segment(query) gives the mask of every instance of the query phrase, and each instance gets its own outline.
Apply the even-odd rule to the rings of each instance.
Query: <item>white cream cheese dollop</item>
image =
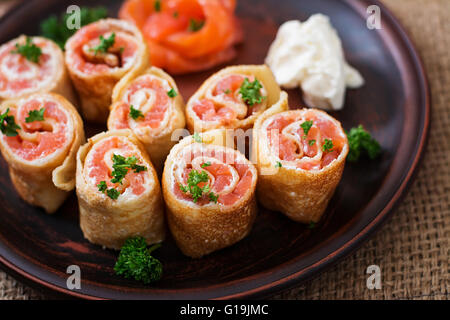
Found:
[[[328,110],[337,110],[342,109],[344,101],[346,87],[357,88],[364,84],[364,80],[358,71],[349,65],[345,60],[341,42],[336,31],[332,26],[328,17],[321,14],[315,14],[303,23],[296,20],[288,21],[281,25],[275,39],[270,48],[265,62],[271,69],[279,85],[288,89],[298,87],[302,89],[305,102],[311,107],[317,107]]]

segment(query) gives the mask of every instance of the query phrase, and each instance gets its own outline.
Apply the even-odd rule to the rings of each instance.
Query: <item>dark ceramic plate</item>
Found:
[[[406,34],[392,15],[381,5],[382,30],[370,30],[366,27],[367,7],[378,1],[348,0],[344,1],[330,0],[301,1],[297,0],[240,0],[237,11],[246,33],[246,42],[239,47],[239,56],[229,64],[262,63],[268,48],[282,22],[292,19],[307,19],[311,14],[320,12],[329,15],[342,40],[349,63],[359,69],[367,82],[362,89],[348,91],[344,110],[332,114],[348,129],[361,123],[380,141],[384,154],[377,160],[347,165],[341,182],[321,222],[312,230],[291,221],[280,214],[261,209],[251,234],[238,244],[195,261],[182,255],[170,238],[155,255],[164,263],[164,276],[158,283],[148,286],[114,275],[113,268],[118,253],[92,245],[84,239],[78,225],[76,196],[72,195],[56,215],[50,216],[20,200],[12,186],[5,161],[0,159],[0,261],[6,270],[30,284],[62,293],[85,298],[146,298],[153,299],[246,298],[263,297],[296,285],[336,262],[356,248],[384,222],[404,194],[412,179],[425,145],[430,113],[429,94],[425,74],[418,56]],[[0,20],[0,44],[22,33],[33,35],[39,31],[39,22],[53,13],[63,12],[69,4],[92,5],[93,1],[40,1],[26,1]],[[175,78],[186,100],[214,70]],[[69,291],[66,287],[67,267],[74,264],[81,266],[82,290]],[[115,16],[122,1],[105,1],[95,3],[109,7],[110,16]],[[302,104],[299,92],[293,90],[290,94],[291,108]],[[105,128],[86,125],[87,133],[91,135]]]

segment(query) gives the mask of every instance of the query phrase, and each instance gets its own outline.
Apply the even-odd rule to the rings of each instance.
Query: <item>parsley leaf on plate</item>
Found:
[[[133,278],[146,284],[159,280],[161,278],[163,269],[160,261],[152,256],[152,252],[160,247],[162,244],[155,244],[147,248],[146,240],[142,237],[128,238],[122,247],[117,261],[114,267],[116,274],[124,276],[126,278]]]
[[[41,35],[52,40],[60,46],[63,51],[66,42],[78,29],[68,29],[68,21],[72,16],[72,14],[64,14],[59,18],[54,15],[51,16],[42,22],[40,26]],[[104,7],[98,7],[94,8],[82,7],[80,11],[80,25],[81,27],[91,23],[107,17],[107,9]]]
[[[357,162],[362,154],[366,153],[370,159],[375,159],[381,152],[381,148],[379,143],[372,137],[370,133],[365,130],[361,124],[359,126],[351,129],[347,134],[348,141],[349,145],[349,152],[347,158],[348,162]]]

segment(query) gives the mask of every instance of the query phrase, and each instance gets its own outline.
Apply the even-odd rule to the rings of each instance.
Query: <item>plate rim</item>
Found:
[[[325,270],[352,253],[361,246],[363,242],[368,240],[388,219],[399,205],[407,193],[416,176],[421,163],[424,157],[429,135],[431,111],[431,93],[428,79],[424,64],[409,34],[391,11],[379,0],[342,0],[360,14],[361,8],[370,5],[376,5],[380,7],[383,19],[387,19],[392,30],[401,41],[410,57],[413,69],[417,74],[417,79],[422,82],[419,86],[424,99],[424,106],[422,102],[420,111],[424,112],[423,119],[419,116],[420,122],[418,126],[422,131],[413,151],[414,159],[397,190],[390,198],[384,208],[356,234],[334,251],[330,251],[324,256],[305,268],[279,279],[236,293],[221,296],[213,299],[236,299],[266,297],[304,282],[312,277],[317,276]],[[93,299],[108,299],[106,298],[68,289],[42,279],[35,275],[28,272],[6,259],[0,252],[0,267],[6,272],[21,280],[30,286],[37,285],[44,289],[76,298]],[[0,25],[20,10],[24,10],[38,0],[30,0],[25,3],[19,2],[0,18]],[[252,279],[242,281],[251,284]],[[35,265],[27,260],[27,264]]]

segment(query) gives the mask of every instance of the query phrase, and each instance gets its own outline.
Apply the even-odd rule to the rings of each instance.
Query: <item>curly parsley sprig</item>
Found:
[[[118,199],[120,192],[114,188],[110,188],[108,189],[106,182],[107,181],[101,181],[97,186],[99,191],[105,193],[106,191],[107,196],[114,200]]]
[[[15,45],[16,49],[11,51],[11,53],[15,54],[19,54],[21,55],[28,60],[34,63],[38,63],[39,62],[39,58],[42,54],[42,52],[41,48],[32,43],[32,39],[30,37],[26,37],[26,43],[21,45],[22,44],[16,43]]]
[[[332,140],[330,139],[325,138],[324,141],[323,145],[322,146],[322,150],[325,152],[331,152],[334,146]]]
[[[25,121],[26,123],[30,123],[36,121],[44,121],[44,116],[45,108],[42,108],[38,110],[30,110],[27,117],[26,116]]]
[[[361,155],[366,154],[371,159],[375,159],[381,152],[381,148],[379,143],[372,137],[370,133],[365,130],[361,124],[357,127],[353,128],[348,132],[346,132],[348,140],[349,146],[349,152],[347,158],[348,162],[356,162],[360,159]]]
[[[261,103],[265,97],[261,95],[262,84],[256,79],[252,82],[250,82],[248,78],[245,78],[240,88],[239,93],[241,94],[242,98],[242,99],[247,105],[252,106]]]
[[[59,17],[53,15],[46,19],[40,24],[40,28],[41,34],[45,37],[50,39],[57,43],[63,51],[66,41],[78,30],[74,28],[69,29],[69,25],[70,19],[73,19],[73,13],[71,14],[63,14]],[[91,23],[107,17],[107,9],[104,7],[89,8],[87,7],[81,7],[80,14],[80,25],[81,27]]]
[[[202,171],[200,172],[194,169],[190,171],[187,182],[187,185],[180,184],[179,186],[181,191],[185,193],[189,193],[193,199],[194,204],[202,197],[206,194],[208,196],[209,200],[216,203],[218,198],[217,195],[210,191],[210,185],[206,184],[202,187],[199,186],[200,183],[205,183],[209,181],[209,177],[206,171]]]
[[[133,278],[146,284],[157,281],[161,278],[163,269],[163,267],[159,260],[152,256],[152,252],[160,247],[162,244],[155,244],[148,248],[145,239],[142,237],[128,238],[122,247],[117,261],[114,267],[116,274],[124,276],[126,278]]]
[[[131,106],[130,104],[130,110],[129,114],[132,119],[136,120],[141,117],[144,118],[145,118],[144,114],[139,109],[135,109],[132,104]]]
[[[308,136],[309,131],[311,128],[313,124],[313,121],[309,120],[305,121],[300,125],[303,130],[304,134],[304,138],[306,139],[307,134]]]
[[[97,55],[99,51],[100,52],[105,53],[107,52],[109,48],[113,46],[115,42],[115,34],[114,32],[107,38],[103,37],[103,35],[101,35],[99,36],[100,42],[98,45],[90,49],[92,51],[94,51],[94,55]]]
[[[167,90],[167,95],[171,98],[173,98],[177,96],[178,94],[174,88],[171,88],[168,92]]]
[[[20,126],[16,124],[15,119],[13,115],[8,115],[8,114],[10,110],[8,107],[7,109],[4,113],[0,115],[0,131],[5,135],[9,137],[13,137],[18,135],[17,129],[18,130],[22,129],[21,128]]]
[[[205,23],[206,22],[202,20],[198,20],[191,18],[189,21],[189,23],[188,30],[192,32],[196,32],[202,29]]]
[[[109,181],[112,183],[117,183],[122,184],[122,182],[129,170],[134,170],[135,173],[138,173],[142,171],[147,171],[147,167],[137,164],[138,159],[134,155],[126,158],[120,155],[113,154],[112,161],[113,159],[113,170],[110,176],[114,177]],[[108,189],[106,181],[101,181],[97,186],[99,191],[107,194],[107,196],[114,200],[115,200],[119,197],[120,193],[117,189],[113,188]]]
[[[126,158],[120,155],[114,154],[112,159],[113,161],[113,170],[111,174],[113,178],[111,181],[113,183],[118,183],[122,184],[123,179],[130,169],[137,173],[148,170],[145,166],[137,165],[137,157],[133,156]]]
[[[155,0],[154,4],[154,8],[155,12],[160,12],[161,10],[161,0]]]

